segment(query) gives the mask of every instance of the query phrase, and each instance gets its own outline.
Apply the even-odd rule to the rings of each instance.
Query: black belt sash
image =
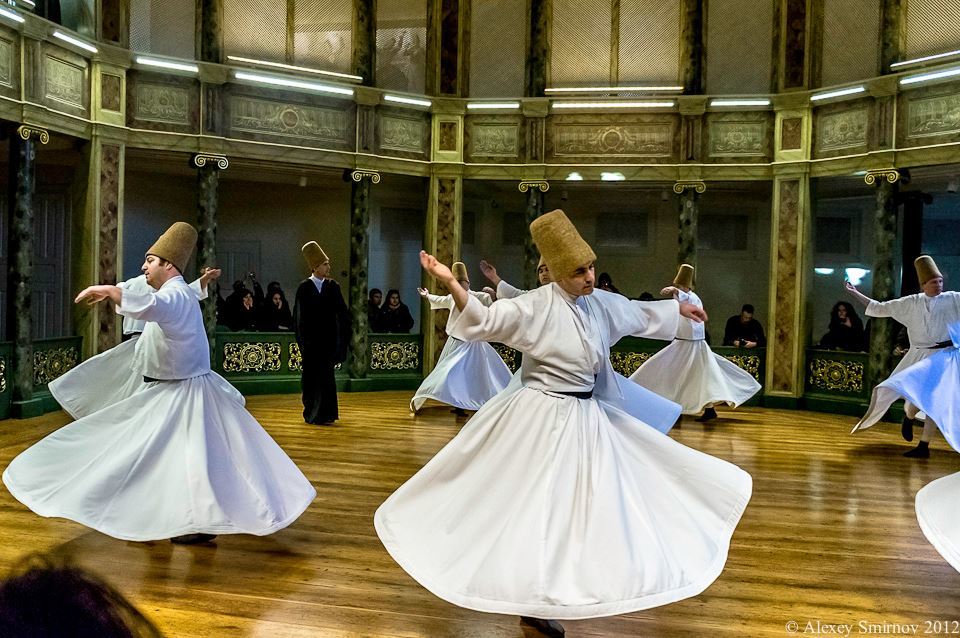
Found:
[[[554,394],[573,397],[580,399],[591,399],[593,395],[593,388],[592,390],[581,392],[572,392],[550,391]]]
[[[941,349],[951,347],[953,344],[951,340],[948,340],[939,342],[932,346],[927,347],[926,349]]]

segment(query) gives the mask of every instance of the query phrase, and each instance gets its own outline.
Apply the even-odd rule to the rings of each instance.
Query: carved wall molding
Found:
[[[524,180],[519,182],[518,187],[519,191],[523,193],[527,192],[532,188],[538,189],[544,193],[548,192],[550,188],[550,184],[545,180]]]
[[[683,193],[684,191],[692,189],[699,194],[706,192],[706,183],[702,181],[676,181],[673,186],[673,192],[678,195]]]
[[[229,165],[229,161],[226,156],[213,154],[202,153],[198,153],[192,156],[192,163],[195,167],[200,168],[204,167],[209,162],[216,163],[217,167],[221,170],[227,169]]]
[[[350,173],[351,179],[355,182],[361,182],[364,177],[370,178],[372,184],[379,184],[381,180],[381,176],[378,171],[369,169],[355,169]]]
[[[49,132],[45,129],[30,125],[25,124],[18,127],[17,132],[20,138],[24,140],[28,140],[32,137],[38,137],[41,144],[47,144],[49,141]]]
[[[381,131],[380,148],[413,153],[423,153],[425,149],[425,142],[427,135],[427,124],[423,119],[408,118],[389,115],[381,115]]]
[[[6,86],[11,88],[13,87],[14,67],[14,56],[15,46],[13,42],[4,38],[0,37],[0,85]]]
[[[302,140],[310,140],[318,142],[335,142],[340,145],[349,143],[354,135],[355,122],[349,111],[344,109],[326,108],[280,102],[244,96],[232,96],[230,103],[230,130],[235,131],[279,136]]]
[[[471,123],[468,128],[470,144],[470,155],[474,156],[515,158],[519,156],[520,142],[520,125],[516,123],[504,124],[482,123]]]
[[[919,138],[960,133],[960,94],[950,94],[910,99],[907,104],[907,138]]]
[[[554,124],[552,130],[552,150],[554,155],[560,157],[668,157],[673,154],[675,126],[669,122],[642,122],[630,124]]]
[[[44,61],[44,71],[45,75],[44,94],[46,98],[78,108],[83,108],[83,102],[85,82],[85,68],[48,55]]]
[[[884,169],[878,169],[868,170],[864,178],[865,183],[868,185],[880,185],[884,180],[891,184],[893,184],[900,180],[900,172],[895,168],[888,168]]]
[[[190,121],[190,91],[184,87],[161,84],[153,84],[140,82],[136,86],[136,117],[141,120],[155,122],[188,125]]]
[[[735,156],[765,156],[766,129],[766,122],[730,121],[718,121],[709,123],[710,155],[714,157]]]
[[[817,150],[826,151],[866,146],[868,142],[869,113],[867,108],[857,108],[855,109],[820,115],[817,121],[818,141]]]

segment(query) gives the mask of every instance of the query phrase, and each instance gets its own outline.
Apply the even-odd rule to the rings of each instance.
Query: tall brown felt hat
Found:
[[[169,262],[182,274],[196,247],[198,234],[192,225],[185,222],[176,222],[168,228],[146,252],[147,255],[153,255]]]
[[[688,264],[682,264],[679,268],[678,272],[673,281],[673,285],[689,288],[693,288],[694,274],[694,267]]]
[[[330,260],[320,246],[314,241],[310,241],[303,245],[301,251],[311,270],[312,271],[325,262]]]
[[[451,267],[451,271],[454,277],[458,281],[464,281],[469,280],[467,269],[463,262],[455,262]]]
[[[593,250],[581,236],[575,227],[562,210],[556,209],[534,220],[530,225],[530,232],[554,281],[573,275],[577,269],[594,261],[596,256]]]
[[[538,273],[540,269],[546,265],[546,263],[543,257],[544,256],[540,256],[537,267],[537,271]]]
[[[926,255],[922,255],[915,259],[914,264],[918,277],[919,283],[922,285],[934,278],[943,277],[932,257]]]

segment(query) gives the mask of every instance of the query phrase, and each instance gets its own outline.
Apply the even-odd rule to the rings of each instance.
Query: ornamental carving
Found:
[[[225,343],[223,368],[225,372],[274,372],[280,370],[280,359],[281,347],[279,343]]]
[[[610,361],[615,371],[624,376],[628,377],[634,373],[637,369],[651,357],[655,353],[639,352],[610,352]]]
[[[544,193],[548,192],[550,188],[549,182],[544,180],[524,180],[517,185],[520,192],[524,193],[528,192],[531,188],[539,190]]]
[[[520,364],[518,351],[503,344],[491,344],[491,345],[501,358],[510,370],[512,372],[516,372]]]
[[[22,125],[18,127],[17,132],[20,138],[24,140],[28,140],[32,137],[38,138],[41,144],[47,144],[49,141],[49,134],[47,130],[37,127],[29,125]]]
[[[765,156],[764,147],[766,136],[766,124],[762,122],[713,122],[710,126],[710,156]]]
[[[5,392],[7,388],[6,371],[6,364],[4,359],[0,357],[0,393]]]
[[[220,170],[228,169],[229,161],[227,157],[220,155],[201,153],[193,155],[192,162],[197,168],[202,168],[208,163],[215,163]]]
[[[907,138],[918,138],[956,133],[960,132],[960,95],[956,94],[909,100],[907,108]]]
[[[369,178],[373,184],[379,184],[381,180],[381,176],[378,171],[367,169],[356,169],[351,172],[351,179],[355,182],[360,182],[365,178]]]
[[[76,107],[83,108],[83,93],[85,69],[81,67],[47,55],[45,59],[45,96],[49,99]]]
[[[513,158],[519,156],[519,147],[520,129],[518,124],[505,125],[501,124],[470,124],[470,152],[472,156],[505,157]]]
[[[605,156],[656,157],[670,156],[672,152],[673,126],[669,123],[640,123],[625,125],[555,125],[553,145],[555,156],[588,156],[601,157]]]
[[[370,369],[375,370],[420,370],[420,345],[415,342],[406,341],[400,342],[379,341],[371,343],[371,350]]]
[[[139,83],[136,88],[136,117],[141,120],[147,121],[189,125],[189,115],[190,93],[186,88],[174,86]]]
[[[380,148],[407,152],[420,153],[424,152],[425,132],[425,124],[423,120],[383,116],[381,120],[381,135]]]
[[[818,128],[819,134],[818,149],[824,151],[864,146],[867,144],[868,121],[868,113],[866,108],[857,109],[821,115],[818,119]]]
[[[66,347],[34,352],[34,385],[45,385],[75,367],[79,361],[79,350],[75,347]]]
[[[855,393],[863,391],[864,366],[861,362],[826,359],[813,359],[810,363],[810,385],[816,388],[824,390]]]
[[[894,168],[889,168],[887,169],[879,169],[869,170],[864,176],[864,180],[867,185],[877,185],[881,184],[885,181],[891,184],[896,183],[900,178],[900,174],[898,170]]]
[[[761,383],[762,383],[759,372],[760,368],[760,358],[756,355],[732,355],[724,357],[751,375],[756,380]]]
[[[12,42],[6,39],[0,38],[0,84],[8,87],[12,87],[13,70],[14,66],[13,62],[14,46]]]
[[[306,139],[321,142],[334,142],[343,143],[348,136],[348,131],[352,123],[345,110],[312,107],[301,105],[280,103],[267,100],[236,96],[231,99],[231,115],[230,126],[232,130],[251,133],[268,134],[297,139]]]
[[[288,370],[292,372],[296,372],[298,373],[302,371],[302,357],[299,346],[296,342],[290,342],[289,347]]]
[[[679,195],[688,190],[693,190],[699,194],[703,194],[706,190],[706,184],[702,181],[679,181],[674,183],[672,189],[674,193]]]

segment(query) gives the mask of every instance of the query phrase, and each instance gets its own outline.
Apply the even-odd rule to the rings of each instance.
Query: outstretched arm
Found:
[[[120,304],[122,297],[122,289],[114,285],[97,285],[88,287],[79,293],[75,299],[75,304],[84,301],[91,305],[101,302],[108,298],[116,304]]]
[[[868,297],[859,291],[856,286],[851,283],[852,282],[846,281],[844,286],[848,293],[852,295],[856,299],[866,306],[875,301]]]
[[[466,306],[469,296],[467,292],[461,287],[459,283],[453,276],[449,268],[440,262],[433,256],[429,254],[425,251],[421,250],[420,255],[420,259],[423,269],[436,278],[447,287],[450,291],[457,309],[461,311]]]
[[[496,268],[491,264],[485,260],[480,260],[480,269],[483,275],[492,283],[495,289],[500,283],[501,279],[498,275]]]

